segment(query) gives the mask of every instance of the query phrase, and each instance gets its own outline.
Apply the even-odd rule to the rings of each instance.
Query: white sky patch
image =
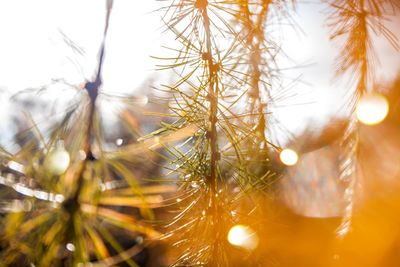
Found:
[[[345,93],[354,89],[354,84],[350,85],[346,77],[336,79],[335,72],[335,60],[341,48],[342,40],[336,41],[330,40],[330,30],[326,22],[326,6],[319,4],[309,4],[299,4],[292,16],[298,27],[297,31],[289,26],[285,26],[285,31],[281,33],[283,41],[282,50],[288,55],[289,61],[283,58],[279,59],[281,65],[289,68],[283,75],[293,78],[300,77],[300,82],[295,85],[293,89],[299,96],[279,103],[282,107],[273,111],[284,126],[294,133],[309,126],[308,121],[315,123],[328,123],[331,116],[345,116],[349,110],[343,109],[345,102]],[[400,53],[393,48],[382,36],[374,36],[374,42],[377,61],[375,67],[376,82],[385,84],[393,81],[400,71]],[[387,25],[400,40],[400,32],[396,24],[400,24],[400,18],[388,17]],[[289,67],[304,66],[291,69]]]
[[[93,0],[66,0],[62,1],[46,0],[37,1],[27,0],[0,1],[0,34],[1,38],[0,49],[0,88],[6,88],[11,94],[28,87],[35,87],[47,84],[54,78],[62,78],[72,84],[82,83],[86,79],[91,79],[96,69],[97,57],[104,27],[105,1]],[[306,63],[312,65],[285,71],[285,75],[292,78],[300,77],[304,83],[297,83],[293,90],[302,96],[279,103],[281,107],[273,111],[288,130],[296,131],[306,126],[305,121],[311,119],[321,122],[326,121],[329,116],[336,113],[343,100],[343,92],[350,90],[344,82],[334,82],[334,59],[338,50],[338,44],[330,41],[328,29],[325,21],[326,15],[321,12],[323,6],[312,4],[299,4],[294,19],[306,35],[284,26],[284,32],[280,33],[283,38],[283,50],[293,61],[281,61],[284,67],[292,67]],[[103,73],[103,91],[111,94],[132,93],[139,90],[145,80],[153,76],[156,62],[151,56],[165,55],[165,50],[160,47],[164,44],[171,44],[171,35],[162,34],[163,24],[160,19],[161,14],[155,10],[159,7],[158,1],[115,0],[110,22]],[[391,81],[400,69],[400,53],[395,51],[385,41],[377,40],[379,64],[376,74],[380,81]],[[0,97],[0,140],[4,140],[8,126],[7,118],[8,104],[6,97]],[[66,38],[74,42],[77,49],[73,50],[65,42]],[[399,24],[398,18],[389,25]],[[399,30],[395,34],[400,38]],[[164,76],[164,83],[169,78]],[[167,75],[165,71],[161,75]]]

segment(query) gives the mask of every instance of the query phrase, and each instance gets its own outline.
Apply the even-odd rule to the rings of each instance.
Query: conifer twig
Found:
[[[355,110],[359,100],[366,92],[372,91],[371,86],[374,81],[374,49],[372,41],[371,31],[377,33],[381,33],[396,49],[400,46],[391,32],[383,25],[382,21],[389,7],[394,12],[397,7],[392,0],[378,1],[380,0],[333,0],[329,2],[332,8],[332,12],[329,18],[330,26],[334,29],[330,39],[335,39],[342,36],[346,38],[342,49],[337,59],[337,75],[341,75],[350,71],[352,81],[356,81],[356,87],[349,102],[350,108],[350,119],[342,139],[341,144],[344,149],[340,157],[340,175],[339,179],[346,184],[346,189],[344,194],[345,206],[342,222],[337,230],[338,236],[345,236],[351,229],[352,219],[354,204],[355,187],[357,183],[357,180],[358,126]]]

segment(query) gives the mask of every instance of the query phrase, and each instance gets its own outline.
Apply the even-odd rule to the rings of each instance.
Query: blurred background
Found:
[[[292,15],[292,21],[278,31],[271,30],[271,34],[281,41],[286,55],[277,58],[290,91],[270,108],[277,120],[270,135],[277,144],[294,149],[299,157],[295,166],[281,166],[283,176],[277,185],[278,197],[272,203],[267,200],[259,246],[268,253],[253,254],[239,253],[237,257],[246,258],[250,267],[257,258],[267,266],[307,267],[318,266],[400,266],[400,127],[400,53],[381,40],[380,36],[373,36],[377,49],[376,85],[376,90],[387,98],[390,113],[377,125],[361,125],[359,133],[360,143],[353,223],[355,228],[345,238],[337,238],[336,231],[346,206],[344,198],[346,186],[339,181],[339,156],[342,150],[340,141],[347,124],[346,92],[354,90],[344,79],[335,79],[335,58],[338,44],[329,40],[329,33],[325,21],[326,14],[322,4],[299,3]],[[32,121],[43,132],[47,132],[53,123],[60,121],[64,114],[76,101],[80,86],[93,77],[104,24],[104,6],[96,0],[42,1],[0,1],[0,144],[11,151],[18,151],[34,134],[29,128]],[[165,112],[168,106],[157,104],[152,100],[163,96],[155,87],[171,78],[167,71],[156,71],[157,60],[150,56],[163,56],[162,46],[171,43],[171,34],[163,31],[158,1],[117,0],[115,4],[106,46],[102,92],[98,99],[106,148],[111,151],[124,146],[136,143],[138,138],[158,129],[163,119],[148,115],[153,112]],[[142,266],[163,266],[168,262],[163,246],[157,246],[140,254]],[[166,171],[141,162],[132,167],[139,177],[160,177]],[[387,19],[396,36],[400,39],[400,17],[394,16]],[[127,128],[137,131],[133,135]]]

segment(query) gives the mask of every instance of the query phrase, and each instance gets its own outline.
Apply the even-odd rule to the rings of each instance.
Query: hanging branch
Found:
[[[329,18],[330,24],[333,29],[330,39],[335,39],[344,36],[346,39],[337,60],[337,75],[342,75],[346,73],[350,73],[351,80],[356,82],[356,88],[350,100],[350,120],[344,134],[341,144],[344,150],[341,156],[340,173],[339,179],[346,184],[346,188],[344,198],[346,204],[342,222],[337,231],[339,236],[345,235],[351,228],[351,223],[353,211],[355,188],[357,181],[357,172],[358,130],[357,119],[355,115],[355,109],[359,99],[368,91],[372,91],[371,86],[373,84],[375,63],[374,54],[374,50],[371,33],[381,34],[398,50],[399,45],[395,36],[383,25],[383,19],[387,12],[394,12],[397,5],[395,1],[389,0],[385,1],[369,0],[336,0],[329,3],[333,10]]]
[[[242,5],[242,12],[245,18],[244,25],[247,29],[248,35],[247,40],[247,44],[249,47],[251,52],[249,61],[250,63],[250,84],[251,88],[249,92],[250,104],[250,114],[258,114],[257,130],[259,133],[259,137],[264,147],[266,144],[265,130],[266,126],[265,109],[261,96],[260,82],[262,84],[261,78],[263,69],[262,68],[263,63],[261,62],[263,59],[262,50],[265,40],[264,33],[265,35],[265,26],[270,6],[273,2],[269,0],[260,2],[261,10],[256,17],[256,21],[253,22],[249,7],[249,0],[246,0]]]
[[[272,36],[269,36],[267,28],[277,21],[279,26],[280,21],[286,21],[290,23],[289,11],[294,2],[282,0],[240,0],[240,10],[235,18],[235,22],[241,29],[241,33],[245,42],[247,69],[245,70],[247,78],[247,98],[248,121],[254,131],[252,135],[248,136],[246,147],[249,160],[248,164],[250,169],[257,175],[261,176],[273,169],[278,170],[271,165],[270,156],[270,148],[279,149],[267,136],[266,132],[273,132],[273,128],[274,115],[270,111],[274,101],[279,99],[277,94],[283,95],[285,90],[281,84],[283,75],[280,72],[277,57],[283,54],[279,45]],[[280,176],[275,173],[272,177],[271,183]]]
[[[172,63],[163,65],[159,65],[160,69],[172,69],[178,78],[175,84],[164,86],[172,93],[170,110],[175,121],[153,135],[168,134],[173,131],[195,125],[198,130],[176,147],[171,144],[165,147],[171,157],[166,167],[178,180],[180,187],[179,194],[175,199],[179,208],[177,214],[167,226],[168,230],[165,237],[173,241],[172,245],[180,254],[176,256],[175,265],[189,265],[230,266],[230,258],[228,254],[231,248],[226,239],[229,228],[236,222],[244,218],[256,209],[257,204],[251,201],[251,191],[265,187],[270,175],[266,174],[261,177],[248,170],[248,166],[244,160],[245,153],[242,149],[242,143],[253,135],[254,130],[248,121],[248,114],[235,106],[246,96],[246,82],[247,74],[243,72],[243,65],[248,65],[248,60],[244,63],[240,61],[246,51],[243,37],[227,22],[227,18],[238,14],[239,4],[235,1],[227,3],[217,1],[193,0],[172,1],[165,7],[166,13],[163,18],[170,32],[174,33],[182,46],[180,49],[170,48],[171,51],[177,52],[177,57],[158,58]],[[201,235],[196,234],[198,229],[205,229]]]
[[[98,66],[93,80],[86,82],[82,93],[89,95],[89,104],[79,96],[79,100],[73,103],[60,122],[51,125],[48,141],[33,123],[39,139],[32,138],[16,153],[7,157],[9,167],[3,170],[8,173],[5,179],[0,175],[0,183],[14,190],[22,199],[17,202],[19,206],[6,205],[6,215],[0,229],[1,233],[0,241],[2,263],[8,266],[36,264],[38,266],[74,266],[78,265],[87,266],[94,264],[97,258],[99,264],[113,264],[123,261],[130,266],[137,266],[132,257],[142,251],[148,241],[158,238],[159,233],[132,215],[127,213],[122,207],[140,211],[142,217],[151,218],[150,208],[160,206],[163,197],[154,194],[154,189],[146,187],[147,193],[141,190],[138,180],[122,162],[130,155],[106,153],[102,150],[99,120],[96,119],[97,110],[96,106],[102,81],[102,69],[105,51],[105,44],[113,1],[108,0],[104,32],[99,54]],[[141,238],[130,248],[123,247],[114,236],[114,228],[120,232],[129,232],[129,236],[135,235]],[[99,152],[96,159],[93,153],[94,145],[91,140],[95,135]],[[62,159],[68,158],[67,165],[63,166],[61,171],[57,167],[62,161],[57,153],[61,153]],[[63,140],[62,152],[54,145]],[[140,151],[148,150],[148,144],[142,144]],[[74,89],[79,87],[62,83]],[[117,175],[124,180],[115,180]],[[164,191],[164,187],[156,190]],[[122,186],[125,191],[121,193]]]
[[[217,75],[218,65],[214,64],[213,59],[211,38],[210,21],[207,10],[208,0],[197,0],[194,7],[198,8],[202,15],[204,28],[206,37],[206,52],[201,56],[207,61],[208,73],[208,96],[210,104],[210,128],[207,134],[210,141],[211,158],[210,163],[210,176],[208,180],[211,188],[211,192],[212,202],[216,202],[215,201],[214,197],[217,192],[217,162],[219,159],[218,144],[217,127],[218,97],[219,92],[218,87],[218,79]]]
[[[96,160],[92,151],[92,143],[91,139],[93,134],[93,126],[96,109],[96,102],[102,82],[102,66],[104,61],[105,43],[108,30],[110,16],[112,10],[113,0],[107,0],[107,9],[104,33],[103,34],[103,38],[99,53],[99,57],[97,71],[94,81],[85,83],[84,88],[87,92],[90,99],[89,109],[89,113],[87,117],[87,127],[85,130],[83,137],[82,151],[84,152],[85,158],[82,162],[80,168],[76,174],[77,179],[76,180],[77,184],[75,190],[70,197],[65,200],[62,205],[63,207],[69,215],[68,229],[66,231],[67,236],[78,232],[74,221],[77,213],[79,213],[81,209],[79,198],[81,194],[85,180],[84,175],[88,168],[90,163]],[[64,244],[72,241],[67,239]]]

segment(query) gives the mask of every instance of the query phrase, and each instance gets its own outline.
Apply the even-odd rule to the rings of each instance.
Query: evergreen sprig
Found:
[[[75,86],[71,89],[78,90],[77,100],[58,123],[52,126],[49,134],[41,132],[35,121],[31,120],[32,126],[27,133],[33,132],[33,137],[29,138],[17,153],[9,153],[2,148],[2,166],[0,178],[1,184],[7,187],[7,197],[15,197],[2,210],[5,214],[1,222],[0,233],[1,257],[0,266],[66,266],[110,266],[124,262],[130,266],[137,266],[134,258],[150,241],[158,238],[160,234],[145,221],[153,218],[152,208],[161,204],[162,198],[156,191],[164,192],[162,188],[157,189],[143,184],[123,162],[135,162],[127,156],[120,156],[116,161],[112,153],[105,151],[97,100],[101,98],[102,72],[105,48],[105,42],[113,1],[108,0],[104,35],[104,39],[100,48],[98,68],[93,81],[86,82],[82,88]],[[132,240],[140,236],[130,249],[124,246],[117,237],[122,232]],[[65,160],[67,154],[70,159],[69,167],[65,166],[59,170],[57,166]],[[62,158],[55,154],[60,153],[62,149]],[[40,87],[39,92],[47,89]],[[122,195],[114,195],[117,191]]]
[[[355,188],[357,181],[358,126],[355,110],[358,102],[361,97],[368,92],[372,92],[374,83],[374,70],[376,67],[375,49],[373,41],[374,34],[383,36],[395,49],[399,50],[400,46],[398,41],[394,34],[385,26],[384,21],[387,15],[393,15],[400,6],[396,1],[388,0],[384,1],[374,0],[333,0],[328,2],[331,8],[331,13],[328,19],[330,27],[332,28],[331,39],[335,39],[344,38],[344,44],[337,58],[337,75],[343,75],[349,73],[351,80],[350,86],[355,82],[355,90],[352,91],[349,103],[350,111],[350,119],[342,138],[341,145],[344,151],[341,155],[340,172],[340,180],[346,184],[346,189],[344,195],[346,201],[342,224],[338,227],[338,235],[342,236],[348,233],[351,228],[351,220],[353,212]]]
[[[158,66],[162,69],[172,68],[178,80],[172,85],[163,85],[172,92],[171,111],[175,120],[167,129],[181,129],[195,124],[197,131],[180,145],[164,147],[170,154],[171,175],[175,176],[180,187],[180,194],[175,198],[179,210],[167,225],[166,239],[174,240],[171,245],[177,250],[174,265],[181,266],[203,265],[212,266],[230,266],[232,259],[228,256],[233,247],[227,243],[226,236],[230,227],[250,214],[258,204],[254,200],[252,194],[259,189],[264,189],[271,179],[274,173],[266,171],[260,175],[247,166],[250,154],[244,144],[258,135],[265,125],[254,124],[250,118],[258,117],[263,118],[265,112],[262,107],[248,111],[241,109],[248,93],[248,88],[255,85],[254,92],[262,82],[259,76],[254,77],[253,73],[245,72],[249,65],[256,69],[264,67],[259,61],[251,62],[261,51],[248,60],[247,54],[254,53],[250,37],[240,33],[241,27],[245,20],[241,13],[241,1],[215,1],[199,0],[193,1],[184,0],[180,1],[168,1],[164,10],[164,20],[168,31],[174,34],[181,47],[177,49],[168,49],[176,52],[175,57],[163,58],[171,63]],[[265,10],[259,16],[259,23],[263,25],[265,18]],[[254,164],[267,161],[267,158],[255,160]],[[232,24],[233,20],[238,21],[239,28]],[[256,40],[258,46],[265,40]],[[202,234],[198,235],[197,230],[202,228]],[[261,29],[257,37],[262,36]]]

